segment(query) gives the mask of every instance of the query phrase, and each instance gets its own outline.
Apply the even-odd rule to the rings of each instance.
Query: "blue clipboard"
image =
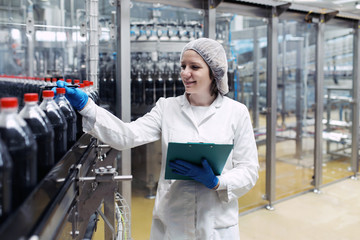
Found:
[[[203,143],[180,143],[170,142],[168,146],[166,164],[165,175],[165,179],[189,180],[193,180],[188,177],[173,173],[171,168],[169,166],[169,162],[179,159],[187,161],[194,164],[201,165],[201,161],[204,157],[206,159],[216,175],[220,175],[225,165],[227,159],[229,155],[233,148],[233,144],[225,144]]]

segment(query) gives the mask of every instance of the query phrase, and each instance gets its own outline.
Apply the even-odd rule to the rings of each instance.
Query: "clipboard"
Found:
[[[225,144],[203,143],[182,143],[170,142],[168,145],[166,164],[165,175],[165,179],[188,180],[192,180],[191,178],[177,174],[173,173],[171,168],[169,166],[169,162],[179,159],[187,161],[194,164],[201,165],[201,161],[204,157],[206,159],[213,170],[215,175],[220,175],[225,165],[227,159],[229,155],[233,148],[233,144]]]

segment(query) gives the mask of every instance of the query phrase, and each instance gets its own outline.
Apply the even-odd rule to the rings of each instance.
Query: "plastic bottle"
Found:
[[[78,83],[80,89],[84,91],[85,85],[84,83]]]
[[[38,93],[38,98],[41,99],[42,93],[42,88],[43,90],[46,85],[47,87],[45,80],[45,78],[40,78],[40,80],[38,80],[38,84],[34,92],[37,93]]]
[[[152,73],[150,72],[149,71],[148,76],[145,82],[145,104],[148,105],[152,105],[154,102],[154,84],[153,80],[151,76]]]
[[[166,82],[166,97],[173,97],[174,95],[174,81],[172,77],[172,73],[170,72],[168,72],[168,79],[167,77],[165,84]]]
[[[36,185],[37,179],[37,162],[36,158],[37,154],[37,144],[34,136],[26,122],[17,114],[18,106],[18,98],[11,97],[0,99],[1,112],[0,113],[0,134],[7,147],[13,162],[12,192],[13,200],[13,209],[16,209],[25,199],[29,195]]]
[[[46,78],[45,82],[46,80],[46,86],[51,86],[52,85],[51,82],[51,78]]]
[[[77,111],[75,111],[77,118],[76,124],[77,130],[76,138],[79,139],[80,139],[80,138],[84,133],[82,129],[82,118],[81,114]],[[84,86],[84,84],[82,83],[78,83],[79,87],[79,89],[83,90]]]
[[[96,100],[94,99],[92,93],[91,95],[90,84],[88,80],[83,80],[84,88],[82,89],[88,96],[89,97],[94,101]]]
[[[139,71],[137,75],[136,81],[134,83],[134,89],[135,99],[135,103],[142,104],[143,104],[144,100],[144,86],[143,82],[144,82],[141,76],[141,72]]]
[[[15,96],[22,97],[23,94],[25,90],[27,85],[26,86],[26,82],[25,78],[27,77],[19,76],[12,76],[10,80],[12,80],[11,81],[8,87],[8,90],[10,90],[10,94],[6,96],[12,97]]]
[[[61,159],[65,154],[67,150],[67,130],[68,126],[64,115],[57,104],[55,102],[53,98],[55,93],[51,90],[43,90],[43,100],[40,105],[40,108],[44,111],[50,122],[54,130],[54,145],[55,163]]]
[[[12,205],[12,183],[13,165],[11,157],[5,144],[0,137],[0,224],[4,221],[9,214],[10,214]]]
[[[57,88],[56,91],[57,93],[55,99],[54,99],[57,104],[60,108],[60,109],[63,113],[67,122],[68,127],[67,132],[67,136],[68,140],[67,145],[67,149],[71,148],[74,144],[76,141],[76,137],[77,129],[76,125],[77,117],[75,112],[73,108],[68,101],[65,96],[65,92],[66,92],[65,88]]]
[[[96,104],[99,104],[99,95],[98,91],[94,88],[94,82],[90,81],[89,82],[90,93],[93,97],[93,99]]]
[[[93,86],[93,82],[88,80],[84,80],[83,83],[85,87],[82,89],[89,97],[90,98],[97,104],[98,104],[98,98],[97,94],[94,89]]]
[[[108,79],[109,81],[107,82],[109,91],[109,101],[113,106],[115,105],[116,97],[116,69],[117,53],[115,52],[111,55],[113,55],[113,58],[111,62],[110,68],[108,69],[110,72],[110,78]]]
[[[105,102],[107,101],[107,79],[105,75],[107,74],[103,74],[104,76],[104,77],[100,79],[100,99]]]
[[[51,124],[49,119],[44,112],[38,105],[38,93],[27,93],[23,95],[25,104],[23,109],[20,111],[19,115],[26,121],[35,137],[38,146],[37,157],[37,167],[38,183],[42,180],[55,164],[54,155],[54,130]]]
[[[158,77],[155,82],[155,94],[156,98],[155,98],[156,100],[154,101],[156,101],[160,98],[164,96],[164,80],[163,80],[161,71],[158,72]]]
[[[180,74],[178,74],[178,77],[175,83],[175,88],[176,88],[175,92],[176,96],[183,95],[185,91],[185,88],[181,78]]]

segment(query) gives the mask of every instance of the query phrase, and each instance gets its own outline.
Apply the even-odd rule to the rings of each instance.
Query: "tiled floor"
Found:
[[[241,236],[241,240],[324,240],[355,240],[360,239],[360,180],[354,180],[348,179],[322,188],[321,193],[317,194],[311,192],[282,202],[275,205],[275,211],[270,211],[263,209],[256,211],[240,217],[239,223]]]
[[[262,209],[241,216],[239,221],[241,240],[346,240],[355,240],[360,239],[360,180],[354,180],[348,179],[322,188],[320,195],[310,192],[294,198],[275,204],[275,211],[270,211]],[[143,196],[134,194],[132,202],[132,238],[135,240],[144,240],[149,239],[150,228],[151,224],[151,213],[154,200],[145,199]]]

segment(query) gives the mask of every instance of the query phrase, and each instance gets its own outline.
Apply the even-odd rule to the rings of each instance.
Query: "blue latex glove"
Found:
[[[83,91],[77,88],[75,88],[65,87],[69,84],[61,80],[57,81],[57,87],[61,88],[65,88],[66,90],[65,96],[73,107],[77,110],[79,110],[83,109],[88,101],[88,95]],[[56,95],[56,88],[55,91],[54,91],[54,87],[52,90],[55,92]]]
[[[189,177],[199,182],[204,184],[207,188],[213,189],[218,184],[219,180],[214,174],[212,169],[205,158],[202,161],[202,166],[198,166],[188,162],[181,160],[179,160],[171,161],[169,165],[173,170],[172,170],[174,173]]]

